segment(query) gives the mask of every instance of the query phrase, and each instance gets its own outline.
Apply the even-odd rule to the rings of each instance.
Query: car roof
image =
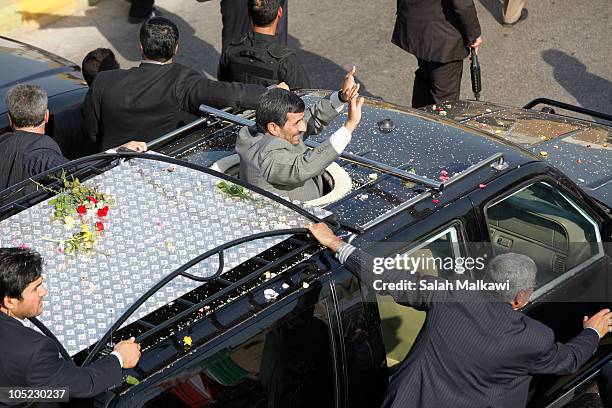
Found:
[[[530,152],[559,169],[594,198],[612,208],[612,126],[578,118],[502,105],[496,103],[473,101],[458,101],[453,103],[446,113],[446,117],[472,128],[511,142]],[[437,115],[436,106],[425,108],[430,113]]]
[[[0,64],[3,68],[0,72],[0,115],[6,112],[4,96],[11,87],[20,83],[28,83],[37,84],[45,88],[50,99],[56,95],[86,87],[79,66],[63,58],[30,45],[0,36]]]
[[[508,167],[504,172],[538,159],[536,157],[507,141],[453,122],[442,117],[368,98],[364,108],[362,121],[353,135],[347,150],[354,154],[398,168],[403,168],[438,182],[443,171],[451,178],[483,160],[497,153],[503,154]],[[357,167],[342,161],[338,161],[347,171],[355,183],[362,183],[360,187],[329,209],[347,223],[363,226],[399,204],[412,199],[423,191],[423,187],[406,188],[406,183],[396,178],[381,177],[373,171]],[[396,127],[392,132],[384,133],[379,129],[378,123],[385,119],[390,119]],[[337,129],[338,122],[320,135],[312,138],[321,142]],[[317,92],[304,97],[308,106],[323,96]],[[440,204],[456,199],[456,194],[445,192]],[[474,187],[477,188],[479,182],[474,181]]]
[[[495,177],[527,163],[538,160],[537,156],[508,141],[444,118],[418,110],[407,108],[366,97],[361,122],[354,132],[346,151],[358,156],[423,176],[434,182],[439,182],[442,170],[452,177],[496,154],[502,154],[508,166],[503,171],[495,171],[487,166],[487,177]],[[349,194],[326,207],[346,226],[365,227],[400,207],[409,205],[428,188],[417,184],[409,185],[399,178],[387,176],[349,161],[338,159],[337,163],[344,168],[351,178],[352,188]],[[179,155],[182,160],[193,161],[204,166],[212,166],[219,158],[234,154],[235,134],[241,127],[237,125],[226,128],[211,137],[202,137],[202,143]],[[330,91],[316,90],[298,91],[308,107],[330,94]],[[343,123],[347,110],[319,135],[310,136],[309,140],[321,142],[330,136]],[[441,206],[466,194],[465,190],[452,189],[431,199]],[[383,133],[377,124],[384,119],[390,119],[395,127],[390,133]],[[472,182],[472,188],[478,188],[480,176],[466,179]]]

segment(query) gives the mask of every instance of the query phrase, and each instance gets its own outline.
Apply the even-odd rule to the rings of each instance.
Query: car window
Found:
[[[386,352],[388,368],[392,369],[404,359],[412,346],[425,320],[425,312],[395,303],[392,297],[377,295],[377,299],[381,323],[381,328]],[[420,245],[400,254],[416,260],[420,259],[420,266],[416,269],[417,273],[443,277],[450,277],[457,272],[464,273],[462,269],[454,269],[450,267],[450,263],[446,260],[460,258],[460,252],[458,240],[460,226],[456,224],[423,240],[424,242]]]
[[[504,198],[488,206],[486,213],[492,247],[495,254],[514,252],[524,254],[532,258],[538,267],[536,296],[556,284],[559,280],[569,277],[603,255],[603,250],[599,227],[592,217],[572,199],[558,188],[544,181],[539,181],[523,188]]]
[[[162,393],[144,406],[149,407],[258,407],[262,408],[307,407],[335,407],[334,371],[326,301],[321,301],[297,314],[290,312],[263,331],[246,339],[237,347],[226,348],[211,357],[199,360],[180,370],[169,379],[155,386]]]

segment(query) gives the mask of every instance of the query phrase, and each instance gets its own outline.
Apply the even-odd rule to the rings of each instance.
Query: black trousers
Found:
[[[221,0],[220,7],[222,18],[222,51],[233,41],[239,40],[252,30],[252,25],[248,13],[247,4],[247,0]],[[288,12],[288,0],[283,0],[281,4],[283,9],[283,15],[277,29],[277,34],[279,37],[280,44],[286,46],[287,42]]]
[[[129,16],[135,18],[145,18],[149,16],[153,10],[154,0],[131,0],[131,4],[129,12]]]
[[[455,100],[459,99],[461,81],[463,69],[463,60],[455,61],[444,63],[427,61],[417,58],[418,62],[418,68],[415,72],[412,100],[412,107],[417,108],[429,105],[436,104],[449,100]]]
[[[603,367],[598,377],[598,385],[599,393],[603,402],[604,408],[612,408],[612,361]]]

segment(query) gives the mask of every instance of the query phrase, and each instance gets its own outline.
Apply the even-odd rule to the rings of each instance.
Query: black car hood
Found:
[[[0,37],[0,74],[0,115],[6,112],[4,97],[9,88],[19,83],[31,83],[41,85],[47,92],[50,98],[57,95],[86,87],[78,66],[67,60],[55,55],[29,45],[11,40],[4,37]]]
[[[602,124],[564,116],[476,101],[457,101],[457,102],[425,108],[428,112],[446,117],[473,128],[483,131],[517,145],[533,153],[562,171],[588,194],[608,207],[612,209],[612,128]]]

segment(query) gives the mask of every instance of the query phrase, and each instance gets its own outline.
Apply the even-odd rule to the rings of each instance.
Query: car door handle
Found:
[[[499,237],[498,237],[496,241],[497,244],[504,247],[508,248],[512,248],[513,242],[513,240],[507,238]]]

